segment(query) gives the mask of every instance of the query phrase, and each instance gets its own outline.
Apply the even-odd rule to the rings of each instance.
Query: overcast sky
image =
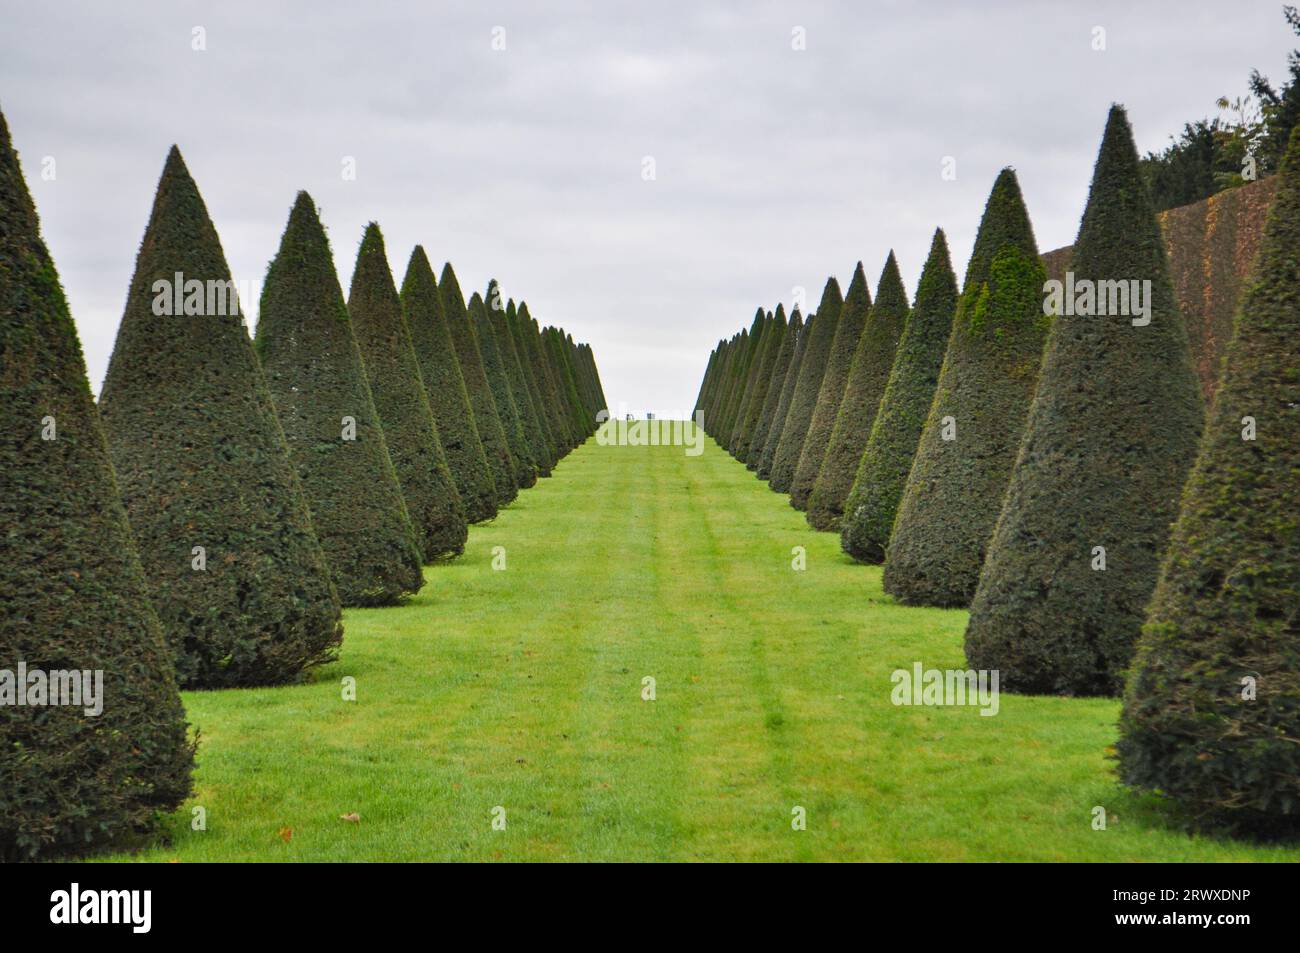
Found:
[[[910,297],[935,226],[946,228],[960,279],[988,190],[1002,165],[1016,167],[1042,251],[1073,242],[1109,102],[1127,104],[1141,150],[1160,147],[1186,122],[1214,113],[1217,96],[1244,94],[1251,67],[1281,80],[1292,37],[1274,0],[1067,3],[1063,2],[623,3],[272,3],[227,1],[209,5],[172,2],[9,4],[0,18],[0,97],[80,332],[93,389],[100,389],[166,148],[178,143],[210,209],[236,280],[261,281],[297,190],[307,188],[321,208],[346,294],[363,227],[379,221],[399,283],[412,245],[422,242],[436,263],[451,259],[467,294],[495,277],[542,322],[559,324],[592,344],[611,405],[666,415],[690,410],[711,346],[803,286],[813,307],[828,274],[846,282],[859,258],[874,284],[889,248],[896,250]],[[941,179],[943,157],[956,160],[956,181]],[[40,177],[44,157],[54,157],[52,181]],[[343,178],[346,156],[355,159],[355,180]],[[1104,29],[1105,50],[1093,50],[1096,26]]]

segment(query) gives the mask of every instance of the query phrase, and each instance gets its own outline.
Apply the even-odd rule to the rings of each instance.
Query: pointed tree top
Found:
[[[881,308],[906,310],[908,306],[908,299],[894,253],[891,249],[888,255],[878,285],[876,299],[876,306]]]
[[[774,314],[777,319],[785,320],[786,316],[782,302],[777,304]]]
[[[1014,169],[1006,167],[999,173],[992,189],[981,220],[963,286],[963,293],[977,290],[987,279],[992,260],[1000,249],[1007,245],[1013,245],[1029,257],[1038,258],[1038,251],[1030,221]]]
[[[832,304],[837,306],[843,303],[843,296],[839,284],[835,276],[830,276],[827,281],[823,291],[821,302],[818,309],[823,309],[827,306]]]
[[[1158,244],[1163,255],[1163,242],[1155,216],[1155,210],[1140,169],[1138,154],[1125,110],[1119,104],[1113,104],[1109,111],[1075,248],[1082,243],[1102,252],[1116,243],[1146,245],[1154,255]],[[1081,263],[1076,254],[1075,265]]]

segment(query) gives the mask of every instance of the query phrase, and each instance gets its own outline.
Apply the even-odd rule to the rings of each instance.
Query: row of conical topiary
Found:
[[[1003,689],[1029,693],[1125,696],[1119,753],[1121,776],[1137,788],[1168,794],[1200,820],[1273,833],[1294,830],[1300,817],[1300,413],[1300,231],[1300,137],[1294,141],[1267,228],[1253,287],[1245,296],[1207,429],[1190,344],[1170,286],[1164,247],[1124,110],[1111,108],[1073,258],[1074,299],[1052,298],[1014,171],[1002,170],[990,195],[959,294],[943,233],[937,231],[910,310],[891,254],[872,303],[860,264],[843,299],[834,277],[804,326],[761,311],[747,330],[717,344],[696,401],[707,433],[792,500],[816,529],[840,531],[843,550],[857,561],[884,564],[884,589],[905,604],[971,607],[964,648],[971,668],[999,670]]]
[[[157,812],[173,809],[188,796],[194,753],[177,689],[280,684],[333,657],[342,637],[341,607],[394,604],[424,586],[423,563],[461,553],[470,523],[487,519],[593,433],[604,398],[591,350],[557,328],[541,328],[522,305],[501,301],[496,282],[466,305],[449,264],[438,281],[422,248],[413,250],[399,294],[377,225],[366,228],[346,304],[315,203],[300,192],[265,281],[255,342],[249,340],[217,232],[178,150],[168,153],[97,411],[76,333],[5,123],[0,115],[0,418],[6,435],[0,478],[6,544],[0,552],[0,704],[0,858],[7,860],[82,852],[149,831]],[[16,700],[15,672],[46,673],[103,672],[102,712]]]

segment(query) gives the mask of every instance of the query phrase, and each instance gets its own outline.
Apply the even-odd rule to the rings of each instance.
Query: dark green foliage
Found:
[[[838,282],[832,276],[825,286],[815,321],[804,331],[809,337],[771,468],[769,487],[779,493],[790,490],[819,397],[823,378],[835,338],[843,302]]]
[[[761,366],[770,343],[774,323],[772,315],[765,313],[760,309],[758,313],[758,330],[752,339],[752,348],[736,408],[734,419],[729,432],[723,435],[723,443],[732,455],[736,457],[736,445],[751,402]]]
[[[570,421],[562,412],[559,395],[551,365],[543,350],[543,343],[539,326],[529,313],[526,304],[521,304],[519,314],[520,333],[533,371],[541,401],[541,408],[546,417],[550,431],[556,442],[557,458],[565,455],[575,444]]]
[[[717,382],[713,390],[706,415],[706,434],[717,439],[722,409],[734,380],[733,375],[738,360],[747,342],[748,332],[743,330],[727,342]]]
[[[772,373],[786,335],[787,324],[783,308],[778,305],[776,314],[768,319],[768,325],[765,330],[760,359],[754,363],[755,368],[744,404],[744,408],[733,432],[732,450],[737,459],[743,462],[747,460],[754,435],[757,429],[771,384]]]
[[[537,468],[532,456],[532,451],[527,442],[519,410],[515,402],[504,359],[500,351],[496,330],[489,319],[489,305],[476,292],[471,298],[467,307],[469,318],[476,332],[485,371],[515,468],[515,483],[521,490],[535,485],[537,478]],[[492,282],[488,288],[491,298],[503,312],[505,306],[496,283]]]
[[[859,561],[882,563],[893,524],[936,387],[956,308],[957,288],[944,233],[937,229],[920,279],[914,307],[903,332],[886,389],[845,506],[841,542],[844,551]]]
[[[439,438],[399,296],[392,277],[379,227],[373,222],[366,227],[353,274],[348,306],[375,404],[396,474],[425,560],[461,554],[467,536],[466,516]]]
[[[800,510],[806,509],[825,457],[856,351],[871,308],[870,293],[862,265],[859,261],[840,309],[834,338],[828,354],[821,384],[791,485],[790,504]]]
[[[795,348],[781,389],[781,393],[756,471],[758,479],[769,480],[772,469],[800,375],[803,358],[810,338],[814,315],[810,315],[809,319],[802,326],[795,342]],[[799,313],[796,307],[794,312],[797,317]]]
[[[763,308],[758,308],[733,368],[732,379],[729,385],[728,393],[719,418],[717,441],[725,448],[729,448],[731,434],[743,402],[746,386],[749,380],[751,367],[762,344],[764,323],[766,317]]]
[[[255,346],[321,545],[339,598],[344,606],[390,605],[423,586],[420,549],[390,457],[335,270],[329,243],[309,194],[300,191],[263,288]],[[344,433],[349,418],[353,429]]]
[[[1114,105],[1110,113],[1072,261],[1075,281],[1150,280],[1149,325],[1135,327],[1131,315],[1059,315],[1054,321],[1026,431],[972,606],[965,644],[971,667],[1000,670],[1003,689],[1028,693],[1115,694],[1120,691],[1159,568],[1159,563],[1202,426],[1202,403],[1187,336],[1170,284],[1162,237],[1140,170],[1125,111]],[[1097,569],[1097,547],[1104,547],[1105,571]]]
[[[240,315],[233,300],[192,301],[198,314],[154,314],[155,298],[167,301],[177,272],[190,281],[233,284],[216,231],[177,148],[169,153],[141,247],[101,398],[101,415],[123,498],[158,616],[173,650],[181,686],[220,687],[274,684],[296,679],[309,667],[332,658],[341,638],[340,607],[270,396]],[[193,568],[201,554],[206,569]]]
[[[483,447],[433,271],[424,249],[418,245],[412,251],[400,293],[401,303],[444,455],[468,522],[475,523],[494,518],[497,513],[497,490]]]
[[[1300,131],[1293,133],[1251,285],[1241,305],[1216,397],[1185,492],[1128,682],[1117,747],[1122,780],[1135,787],[1168,795],[1196,820],[1255,833],[1294,834],[1300,820],[1300,513],[1296,500],[1300,479]],[[1254,420],[1254,440],[1244,439],[1245,417]]]
[[[30,860],[100,849],[153,830],[156,813],[174,811],[190,794],[193,756],[169,650],[153,610],[86,377],[80,344],[4,119],[0,113],[0,415],[0,519],[4,540],[0,553],[0,668],[16,675],[21,662],[31,671],[102,670],[102,713],[88,717],[82,705],[17,706],[8,698],[0,718],[0,861]]]
[[[518,495],[517,472],[486,374],[475,327],[468,315],[464,298],[451,265],[446,262],[438,283],[445,314],[475,418],[482,446],[492,473],[499,507],[506,505]]]
[[[1005,168],[996,180],[980,224],[936,390],[902,498],[886,556],[883,580],[885,590],[904,604],[966,606],[974,594],[988,542],[996,522],[1037,380],[1047,322],[1042,308],[1044,273],[1014,171]],[[945,423],[951,423],[954,439],[944,441]]]
[[[897,347],[908,320],[908,301],[893,251],[888,256],[878,284],[877,297],[869,312],[852,364],[826,454],[809,502],[807,516],[809,524],[820,530],[838,530],[844,511],[844,505],[856,477],[865,447],[887,386]]]
[[[692,417],[702,412],[704,407],[716,367],[717,362],[722,346],[722,342],[711,351],[692,412]]]
[[[772,364],[761,407],[743,459],[749,469],[757,470],[781,398],[782,392],[799,334],[802,329],[802,320],[797,309],[784,327]],[[778,322],[785,322],[783,305],[777,305],[776,318]]]
[[[562,332],[555,328],[546,328],[543,333],[545,341],[548,345],[560,392],[561,404],[576,436],[576,444],[585,440],[591,432],[586,423],[567,351],[567,343]]]
[[[541,393],[529,352],[526,345],[518,312],[512,299],[508,304],[503,322],[503,334],[510,337],[510,351],[513,356],[513,371],[512,384],[516,389],[516,402],[526,402],[527,408],[525,424],[529,431],[530,440],[534,441],[541,476],[548,477],[561,456],[544,410]]]

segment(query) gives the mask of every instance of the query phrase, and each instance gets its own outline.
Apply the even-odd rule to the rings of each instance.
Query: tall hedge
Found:
[[[467,522],[475,523],[494,518],[497,513],[495,482],[480,440],[479,433],[431,264],[423,247],[417,244],[411,253],[400,291],[400,299],[427,396],[448,467],[460,498]]]
[[[1117,744],[1121,779],[1131,786],[1169,796],[1196,820],[1264,834],[1294,834],[1300,823],[1300,743],[1300,520],[1296,497],[1300,479],[1300,173],[1300,133],[1293,131],[1251,281],[1242,301],[1199,452],[1189,478],[1128,681]]]
[[[577,443],[583,442],[590,434],[584,419],[584,415],[567,353],[567,347],[563,332],[553,327],[549,327],[542,333],[547,344],[559,387],[561,405],[577,437]]]
[[[779,304],[774,315],[769,317],[760,358],[755,365],[755,371],[751,378],[750,392],[746,399],[742,415],[738,420],[732,436],[734,456],[743,463],[747,460],[752,442],[757,429],[771,384],[772,373],[787,331],[787,323],[783,308]]]
[[[389,454],[334,265],[330,245],[310,195],[299,192],[263,286],[255,346],[328,566],[341,602],[346,606],[389,605],[422,588],[421,550]]]
[[[843,300],[837,280],[832,277],[827,281],[816,315],[817,320],[809,324],[805,331],[809,338],[771,467],[769,487],[776,492],[788,492],[793,483],[805,441],[819,398],[823,376],[827,368],[839,321]]]
[[[806,510],[828,448],[855,354],[871,308],[870,293],[861,262],[856,267],[840,311],[836,331],[828,355],[821,385],[791,486],[790,503],[797,509]]]
[[[536,448],[540,476],[548,477],[559,458],[559,452],[546,415],[543,410],[541,394],[522,332],[517,308],[512,298],[502,319],[501,334],[509,339],[509,350],[512,356],[512,385],[515,389],[517,402],[525,403],[527,407],[525,425]]]
[[[32,860],[105,848],[138,833],[152,834],[157,813],[175,810],[190,793],[193,755],[169,650],[149,600],[148,589],[119,495],[86,375],[80,343],[4,119],[0,113],[0,348],[4,368],[0,383],[0,525],[5,529],[0,563],[0,668],[15,673],[22,662],[32,671],[102,671],[102,711],[89,717],[84,706],[5,706],[0,721],[0,861]]]
[[[816,530],[839,530],[844,511],[845,502],[852,487],[888,382],[898,344],[909,318],[907,295],[892,250],[888,256],[879,281],[876,299],[869,312],[852,364],[826,454],[809,502],[807,520]]]
[[[845,504],[841,538],[842,549],[858,561],[882,563],[899,505],[934,394],[950,333],[958,292],[944,232],[937,228],[920,278],[915,303],[900,340],[887,386]]]
[[[390,454],[425,560],[460,555],[468,534],[465,511],[449,469],[423,383],[413,345],[387,259],[382,235],[376,223],[370,222],[365,231],[354,269],[348,304],[371,390]]]
[[[491,306],[475,292],[466,306],[478,340],[485,371],[515,468],[515,483],[521,490],[533,486],[537,479],[537,468],[527,441],[520,412],[513,396],[504,358],[500,350],[497,334],[489,318],[490,307],[506,308],[499,289],[494,280],[489,286],[488,293]]]
[[[757,470],[781,398],[782,392],[799,334],[803,328],[797,307],[790,320],[786,322],[783,305],[778,304],[775,315],[776,319],[785,326],[773,360],[761,407],[743,459],[748,469]]]
[[[789,412],[801,373],[803,358],[810,338],[814,315],[810,315],[808,320],[804,322],[795,341],[795,348],[781,389],[781,393],[756,470],[759,479],[769,480]],[[797,307],[794,314],[798,315]]]
[[[721,340],[710,353],[693,408],[691,413],[693,417],[703,409],[716,368],[716,364],[722,344]]]
[[[155,607],[174,654],[180,684],[191,688],[265,685],[295,680],[310,666],[332,659],[342,636],[339,602],[264,379],[238,310],[228,266],[207,209],[175,146],[167,158],[139,254],[101,396],[100,409],[117,477]],[[178,272],[184,276],[182,314],[165,314]],[[214,294],[188,293],[211,282]],[[215,292],[218,287],[230,290],[224,303]]]
[[[444,264],[438,284],[444,311],[475,418],[482,446],[492,473],[499,506],[505,506],[517,496],[517,473],[484,367],[476,330],[468,315],[464,297],[450,262]]]
[[[1109,116],[1072,261],[1075,282],[1117,279],[1150,282],[1149,317],[1064,313],[1055,318],[1027,428],[972,607],[964,644],[973,667],[1001,670],[1002,687],[1013,692],[1117,695],[1131,659],[1187,473],[1204,422],[1201,393],[1185,328],[1170,283],[1164,245],[1124,110],[1114,105]]]
[[[996,179],[978,231],[935,394],[902,498],[886,556],[883,580],[885,590],[903,603],[948,606],[966,606],[974,595],[987,545],[997,519],[1037,381],[1047,323],[1042,307],[1045,276],[1014,171],[1005,168]]]

